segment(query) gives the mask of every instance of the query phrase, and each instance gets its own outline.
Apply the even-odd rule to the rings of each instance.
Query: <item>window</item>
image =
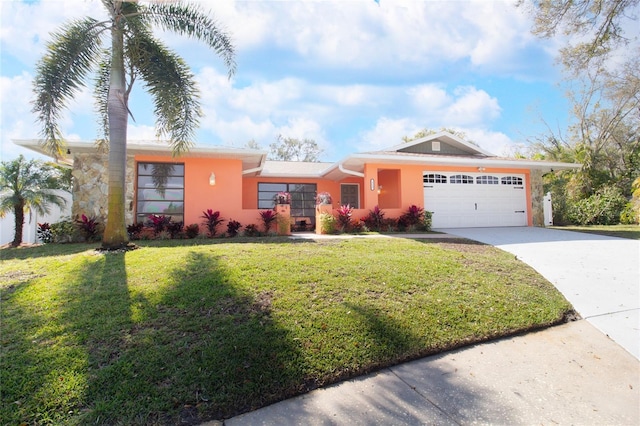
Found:
[[[474,181],[472,176],[466,175],[454,175],[450,177],[450,183],[453,184],[473,184]]]
[[[447,183],[447,178],[445,175],[437,174],[428,174],[423,177],[423,183]]]
[[[501,183],[504,185],[523,185],[523,180],[521,177],[513,176],[507,176],[501,178]]]
[[[499,184],[499,180],[497,177],[493,176],[480,176],[476,177],[476,183],[479,184],[488,184],[495,185]]]
[[[144,223],[150,214],[171,216],[174,222],[184,222],[184,163],[141,163],[137,167],[137,189],[136,222]]]
[[[341,184],[341,198],[340,202],[343,206],[347,204],[351,207],[357,209],[359,208],[359,184]]]
[[[269,183],[258,183],[258,209],[272,209],[274,206],[274,198],[278,192],[289,192],[291,195],[291,217],[315,217],[315,199],[317,188],[316,184]]]

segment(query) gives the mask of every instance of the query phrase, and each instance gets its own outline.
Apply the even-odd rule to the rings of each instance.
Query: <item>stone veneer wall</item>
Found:
[[[544,227],[544,196],[543,185],[542,170],[531,170],[530,176],[531,182],[532,217],[534,226]]]
[[[73,191],[72,218],[77,218],[82,214],[97,218],[103,225],[107,219],[108,173],[108,154],[75,154],[74,158],[72,176],[73,174]],[[125,219],[127,224],[133,223],[134,217],[134,193],[135,165],[133,156],[127,156],[127,163],[125,181]]]

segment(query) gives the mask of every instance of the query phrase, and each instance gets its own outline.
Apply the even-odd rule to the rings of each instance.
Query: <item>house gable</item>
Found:
[[[440,132],[434,134],[395,146],[384,151],[399,152],[413,154],[425,154],[455,156],[471,156],[483,158],[496,156],[473,144],[462,139],[457,136],[447,132]]]

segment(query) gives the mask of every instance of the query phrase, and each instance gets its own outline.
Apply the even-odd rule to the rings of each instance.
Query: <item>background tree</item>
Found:
[[[252,139],[245,143],[244,148],[257,150],[261,150],[263,149],[258,142],[253,139]]]
[[[546,38],[554,37],[559,33],[568,38],[565,46],[561,48],[558,60],[563,66],[574,120],[564,132],[549,129],[549,133],[531,141],[533,154],[554,160],[579,162],[584,166],[578,171],[546,175],[547,190],[552,190],[554,197],[554,216],[561,222],[582,222],[593,217],[593,211],[600,211],[607,222],[614,212],[590,208],[597,204],[620,210],[620,199],[631,197],[631,183],[640,173],[640,47],[637,33],[628,38],[623,28],[637,28],[638,0],[560,0],[555,2],[538,1],[527,3],[534,17],[533,33]],[[597,217],[589,221],[599,221]]]
[[[64,144],[58,121],[69,100],[84,86],[87,75],[95,71],[95,94],[104,134],[100,141],[108,143],[109,156],[108,171],[108,214],[102,247],[109,249],[126,246],[128,238],[125,226],[125,182],[127,127],[129,114],[128,99],[136,79],[141,78],[153,99],[157,136],[168,139],[174,155],[179,155],[189,149],[201,115],[198,90],[193,74],[183,60],[151,34],[154,27],[163,31],[170,31],[202,41],[221,56],[229,70],[229,77],[235,71],[234,50],[228,36],[220,30],[216,22],[198,7],[181,2],[153,2],[146,4],[114,0],[101,0],[110,17],[103,22],[89,17],[68,23],[52,35],[53,41],[48,44],[47,52],[37,65],[34,86],[35,95],[34,109],[43,128],[44,146],[56,157],[62,156]]]
[[[66,206],[66,200],[55,192],[55,190],[64,189],[65,185],[64,179],[59,170],[50,165],[38,160],[26,161],[22,155],[12,161],[0,163],[0,217],[4,217],[9,212],[13,212],[15,217],[15,232],[11,247],[17,247],[22,243],[24,219],[25,213],[33,209],[42,215],[49,213],[51,204],[61,207]]]
[[[637,42],[637,34],[633,40],[625,33],[624,28],[637,28],[637,10],[633,10],[638,6],[640,0],[556,0],[552,1],[538,0],[530,1],[518,0],[517,4],[528,8],[534,19],[533,34],[543,38],[554,38],[559,32],[570,39],[560,51],[559,61],[563,64],[567,71],[576,75],[588,70],[601,67],[616,49],[624,46],[633,45]],[[638,50],[636,45],[633,50]]]
[[[272,160],[289,161],[318,162],[320,155],[323,151],[313,139],[306,139],[300,140],[295,138],[279,136],[275,142],[270,144],[268,157]]]

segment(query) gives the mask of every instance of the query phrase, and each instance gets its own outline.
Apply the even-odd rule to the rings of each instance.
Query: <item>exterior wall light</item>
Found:
[[[372,177],[372,179],[370,179],[370,190],[373,191],[375,190],[375,181]]]
[[[381,194],[382,188],[383,188],[382,185],[379,185],[378,188],[378,194]]]
[[[486,170],[485,169],[484,167],[478,167],[478,171],[482,172]]]
[[[211,172],[210,176],[209,177],[209,185],[211,186],[215,186],[216,182],[216,177],[214,172]]]

